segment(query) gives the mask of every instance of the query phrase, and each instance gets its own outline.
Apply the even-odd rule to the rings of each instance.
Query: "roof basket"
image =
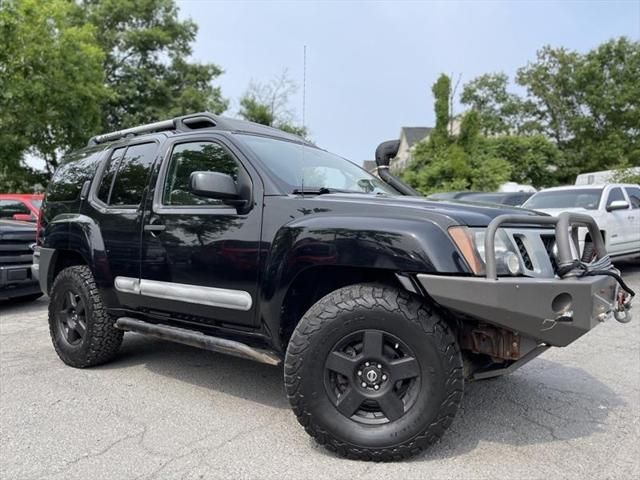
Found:
[[[178,131],[182,132],[196,129],[211,128],[222,126],[222,119],[208,112],[203,112],[174,118],[169,120],[160,121],[139,126],[94,136],[89,140],[88,145],[95,145],[134,136],[165,131]]]

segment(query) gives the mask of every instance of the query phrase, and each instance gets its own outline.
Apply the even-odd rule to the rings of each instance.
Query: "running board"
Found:
[[[204,349],[252,360],[271,365],[279,365],[281,361],[277,354],[272,351],[255,348],[243,343],[218,337],[206,335],[200,332],[172,326],[151,323],[128,317],[121,317],[116,320],[115,327],[122,330],[134,332]]]

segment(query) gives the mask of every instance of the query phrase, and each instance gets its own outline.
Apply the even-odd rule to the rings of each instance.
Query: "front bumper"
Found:
[[[566,346],[590,330],[613,313],[618,287],[615,279],[606,275],[561,279],[555,278],[502,277],[495,280],[478,277],[459,277],[418,274],[417,279],[425,290],[438,304],[451,310],[516,332],[552,346]]]
[[[33,278],[30,264],[20,264],[16,265],[0,265],[0,300],[5,300],[35,294],[40,292],[40,287],[37,280]]]
[[[625,294],[619,295],[618,281],[611,276],[618,274],[610,264],[603,240],[594,219],[588,216],[565,212],[557,217],[521,215],[501,215],[492,220],[486,230],[484,244],[486,259],[485,277],[458,277],[418,274],[417,278],[428,295],[441,305],[451,310],[506,329],[548,345],[557,346],[566,346],[615,313],[617,319],[621,321],[621,307],[625,313],[631,303],[624,302]],[[512,225],[537,226],[556,226],[553,234],[557,253],[550,251],[540,242],[524,242],[520,255],[521,263],[525,253],[533,267],[538,263],[546,263],[548,267],[539,269],[538,276],[498,277],[496,268],[495,237],[499,228]],[[578,229],[582,226],[587,226],[595,248],[596,260],[588,264],[578,261],[581,255],[578,246]],[[603,270],[607,274],[598,274],[598,270]],[[523,231],[518,235],[527,238]],[[552,256],[556,266],[551,262]],[[590,271],[592,264],[595,269]]]

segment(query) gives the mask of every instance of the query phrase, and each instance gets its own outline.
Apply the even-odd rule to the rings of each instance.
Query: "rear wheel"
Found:
[[[419,299],[394,288],[370,285],[354,285],[332,292],[317,303],[307,312],[296,328],[289,344],[285,362],[285,379],[288,397],[299,421],[310,435],[331,450],[349,458],[386,461],[405,458],[414,455],[440,438],[453,419],[462,397],[463,387],[462,360],[456,340],[445,322]]]
[[[102,364],[112,359],[118,351],[123,339],[123,332],[113,327],[114,319],[107,314],[90,270],[87,266],[73,266],[62,270],[56,278],[52,287],[49,306],[49,328],[54,347],[61,360],[68,365],[81,368]]]

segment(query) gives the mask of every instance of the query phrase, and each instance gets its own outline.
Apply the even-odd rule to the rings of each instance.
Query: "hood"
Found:
[[[402,216],[406,215],[421,216],[425,214],[443,216],[447,217],[455,224],[477,227],[485,227],[496,217],[504,214],[535,215],[540,213],[521,208],[506,206],[483,205],[469,202],[451,200],[443,201],[426,199],[425,197],[405,196],[394,196],[363,194],[346,194],[337,193],[317,196],[316,199],[321,201],[357,204],[361,204],[369,210],[385,216]],[[355,208],[354,204],[351,208]]]
[[[596,210],[588,210],[583,208],[575,207],[573,208],[550,208],[536,209],[535,211],[547,214],[553,216],[557,216],[564,212],[579,213],[588,215],[593,216],[599,212]]]

